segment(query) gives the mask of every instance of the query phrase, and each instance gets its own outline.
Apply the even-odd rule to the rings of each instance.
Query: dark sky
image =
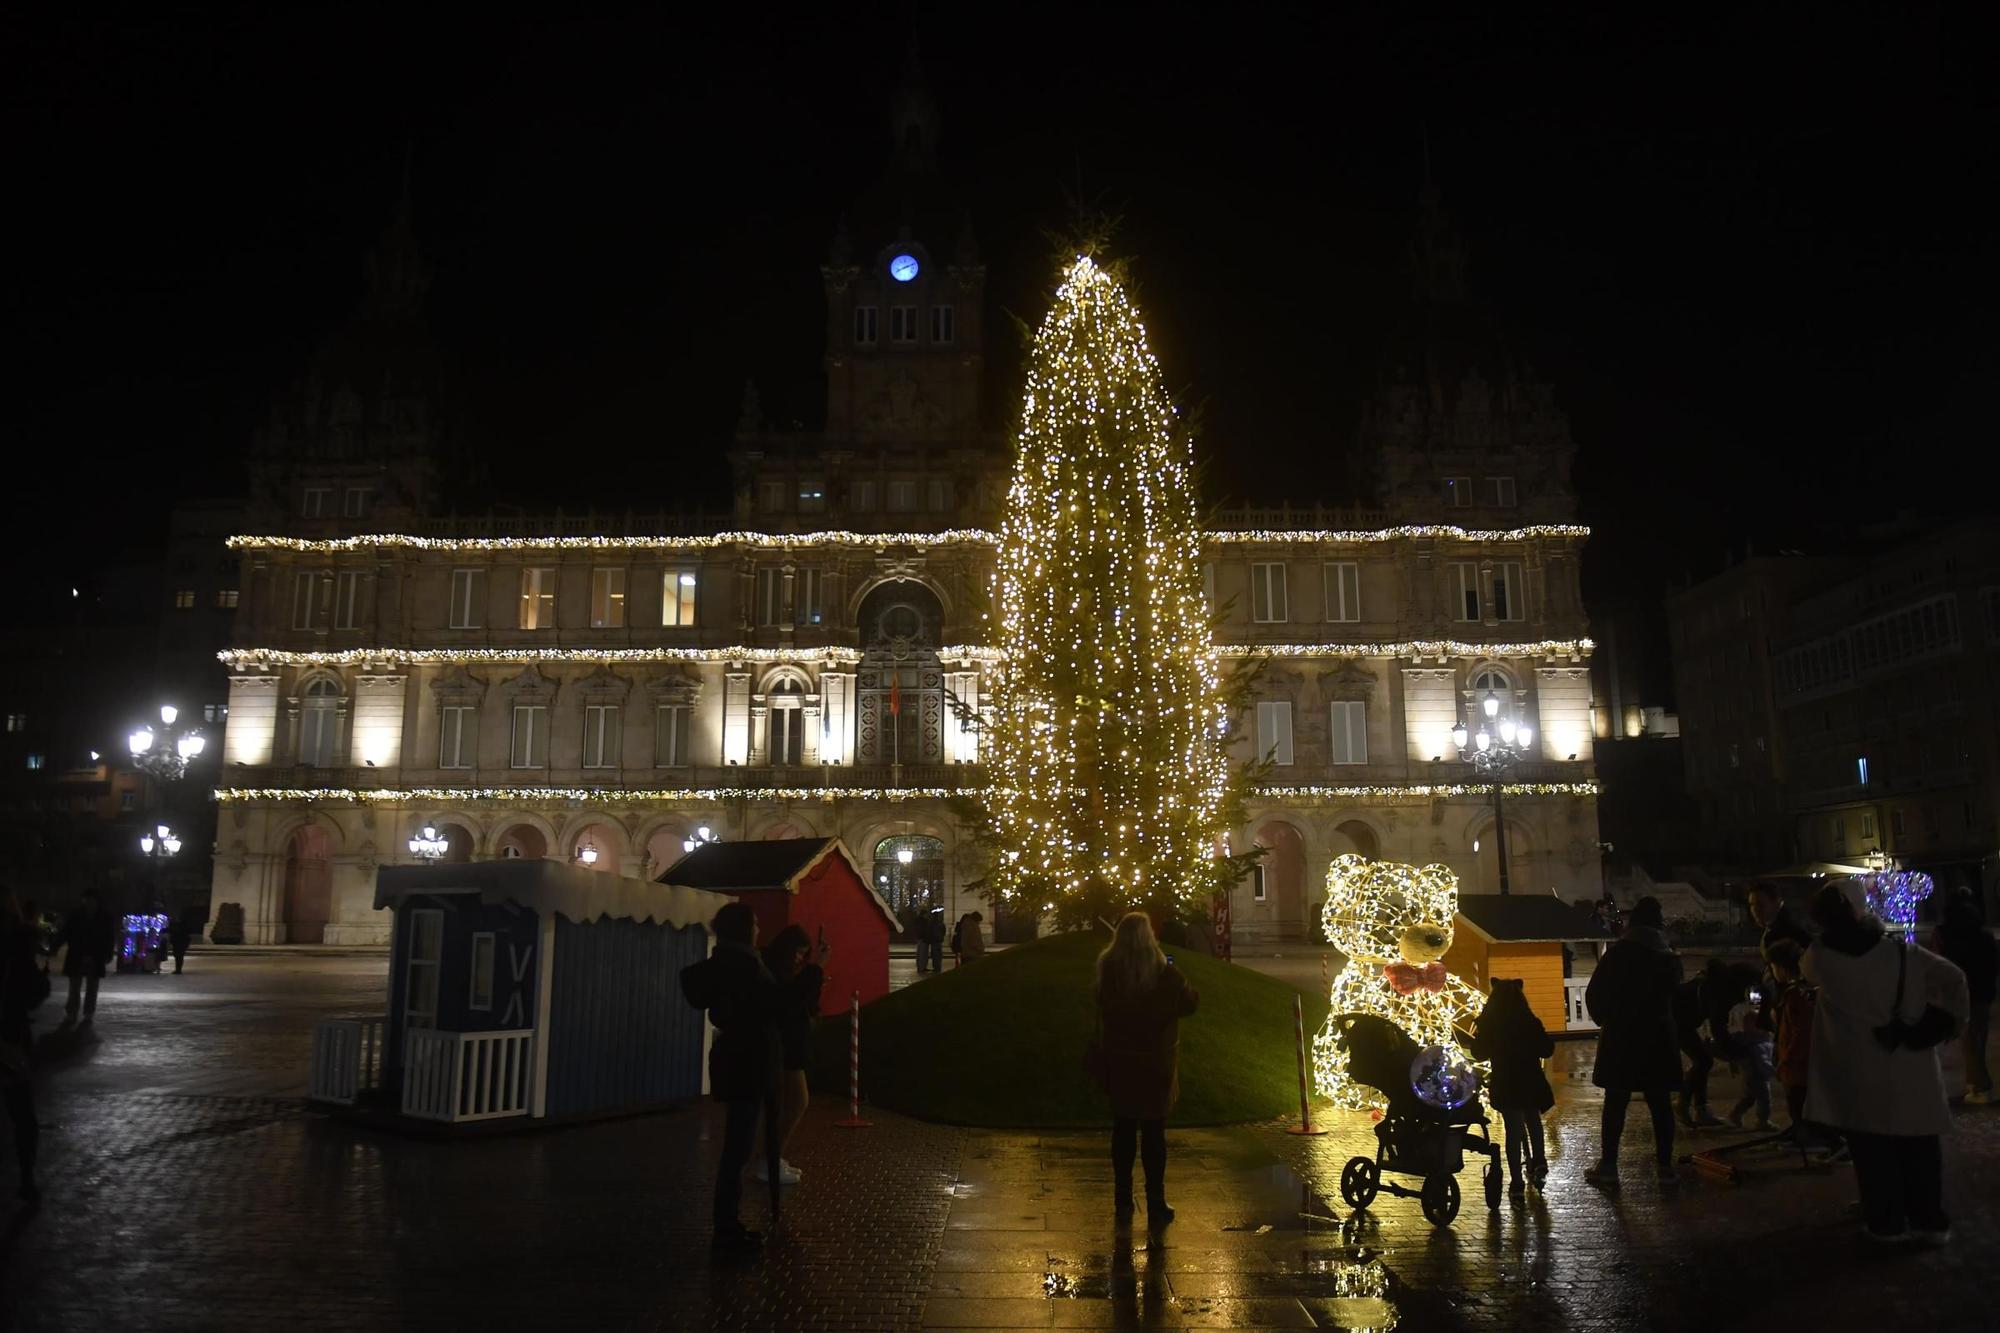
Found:
[[[1041,230],[1065,222],[1075,191],[1115,213],[1170,380],[1202,413],[1218,488],[1295,499],[1330,487],[1376,357],[1408,294],[1405,260],[1426,145],[1447,208],[1471,247],[1470,284],[1555,385],[1574,422],[1594,588],[1645,596],[1747,536],[1773,545],[1805,520],[1991,502],[1994,254],[1987,188],[1996,124],[1985,36],[1916,6],[1783,8],[1761,17],[1636,19],[1623,11],[1557,19],[1388,17],[1218,8],[1211,14],[900,5],[789,21],[763,6],[692,24],[668,13],[587,23],[377,13],[355,6],[98,23],[10,15],[3,33],[14,386],[5,403],[5,436],[52,474],[17,500],[17,535],[102,538],[158,531],[161,497],[232,491],[252,425],[359,297],[362,255],[388,220],[407,148],[438,340],[460,367],[466,427],[517,496],[623,509],[714,498],[743,379],[754,374],[774,415],[815,415],[821,311],[817,269],[838,214],[887,160],[887,102],[914,31],[944,118],[943,165],[964,187],[1000,306],[1037,319],[1051,270]],[[1987,456],[1985,488],[1964,486],[1975,448]]]

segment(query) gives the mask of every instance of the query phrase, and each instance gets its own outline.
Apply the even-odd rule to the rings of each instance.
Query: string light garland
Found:
[[[1455,657],[1545,657],[1579,659],[1590,655],[1596,646],[1593,640],[1583,639],[1482,643],[1452,640],[1427,640],[1384,642],[1341,642],[1257,644],[1218,644],[1218,651],[1226,656],[1317,657],[1370,657],[1424,659]]]
[[[1259,786],[1252,789],[1252,795],[1266,799],[1432,799],[1468,796],[1490,797],[1493,784],[1420,784],[1368,784],[1312,786]],[[1599,783],[1587,781],[1502,784],[1503,794],[1510,796],[1596,796],[1600,794]]]
[[[993,585],[1002,660],[993,680],[985,743],[993,784],[986,803],[997,852],[989,882],[1000,904],[1052,905],[1065,920],[1144,903],[1186,906],[1221,887],[1216,850],[1226,829],[1230,768],[1221,744],[1228,713],[1204,598],[1190,440],[1179,424],[1135,306],[1118,283],[1087,256],[1070,265],[1033,342]]]
[[[557,536],[469,538],[426,537],[407,534],[370,534],[328,539],[308,539],[262,534],[233,535],[226,540],[227,548],[242,550],[283,550],[301,553],[332,554],[389,548],[444,552],[563,551],[681,551],[739,547],[778,549],[839,545],[879,548],[898,546],[929,548],[963,545],[998,546],[1005,536],[980,529],[947,529],[934,532],[881,533],[832,530],[797,533],[726,532],[707,536]],[[1505,530],[1467,529],[1453,525],[1416,524],[1377,529],[1337,530],[1244,530],[1201,533],[1198,539],[1206,545],[1367,544],[1401,540],[1438,540],[1469,543],[1515,542],[1542,539],[1585,539],[1591,530],[1581,525],[1537,525]]]
[[[997,790],[990,784],[944,788],[816,787],[590,788],[529,786],[476,788],[275,788],[251,787],[215,789],[214,798],[223,802],[331,801],[373,803],[413,800],[458,801],[554,801],[614,805],[750,799],[799,800],[992,798]],[[1434,799],[1490,795],[1490,785],[1383,785],[1302,787],[1252,787],[1247,794],[1262,799]],[[1596,796],[1599,790],[1596,782],[1514,784],[1504,788],[1509,796]]]

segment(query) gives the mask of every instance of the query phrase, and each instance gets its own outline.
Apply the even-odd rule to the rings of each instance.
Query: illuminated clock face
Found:
[[[918,260],[912,255],[905,253],[896,256],[889,263],[889,273],[897,282],[909,282],[917,276],[920,270]]]

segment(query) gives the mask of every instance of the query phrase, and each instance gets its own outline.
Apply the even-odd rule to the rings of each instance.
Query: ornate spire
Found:
[[[936,144],[939,130],[939,115],[924,76],[917,41],[913,34],[907,50],[901,82],[891,101],[892,161],[897,171],[922,172],[934,169]]]
[[[406,318],[417,314],[430,282],[430,274],[419,249],[412,223],[411,171],[414,146],[406,147],[399,194],[389,225],[365,261],[367,287],[363,313],[377,317]]]

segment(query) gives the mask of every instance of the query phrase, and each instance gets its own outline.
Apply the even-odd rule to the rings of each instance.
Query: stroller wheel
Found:
[[[1457,1215],[1461,1202],[1460,1189],[1456,1178],[1451,1175],[1437,1175],[1425,1178],[1420,1195],[1420,1203],[1424,1216],[1436,1226],[1449,1226]]]
[[[1483,1174],[1486,1206],[1490,1209],[1499,1209],[1502,1193],[1502,1169],[1496,1155],[1489,1162],[1488,1166]]]
[[[1354,1209],[1365,1209],[1377,1195],[1379,1184],[1379,1172],[1376,1162],[1372,1158],[1356,1155],[1345,1165],[1340,1182],[1340,1191],[1344,1200]]]

